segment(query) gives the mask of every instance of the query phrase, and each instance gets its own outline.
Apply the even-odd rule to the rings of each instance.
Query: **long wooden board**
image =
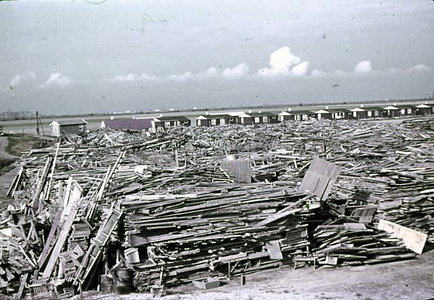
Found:
[[[380,220],[377,228],[385,231],[392,234],[395,237],[402,239],[406,247],[419,254],[422,254],[427,239],[427,235],[423,233],[414,230],[392,222],[384,220]]]

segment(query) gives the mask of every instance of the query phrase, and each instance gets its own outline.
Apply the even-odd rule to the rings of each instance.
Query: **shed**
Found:
[[[52,128],[52,135],[58,137],[65,134],[78,134],[83,133],[86,131],[87,127],[87,123],[86,121],[82,119],[83,120],[73,121],[61,121],[55,120],[51,122],[49,126]]]
[[[106,120],[101,122],[101,128],[108,128],[122,130],[129,130],[138,131],[147,130],[151,128],[152,128],[152,120],[154,119],[148,118],[146,119],[122,119]]]

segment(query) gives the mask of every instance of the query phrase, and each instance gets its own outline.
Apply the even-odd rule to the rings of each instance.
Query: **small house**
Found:
[[[383,108],[385,112],[384,116],[387,117],[391,118],[395,118],[400,116],[400,109],[394,105],[392,106],[388,106]]]
[[[278,114],[278,119],[281,123],[282,122],[290,120],[294,120],[294,115],[292,114],[291,113],[290,109],[289,111],[283,111]]]
[[[214,115],[202,115],[197,118],[196,119],[196,125],[199,126],[209,127],[214,126],[220,125],[235,124],[237,123],[237,118],[228,114],[216,114]]]
[[[86,132],[87,126],[87,122],[83,119],[79,121],[61,121],[55,120],[51,122],[49,126],[51,127],[53,136],[59,137],[65,134],[80,134]]]
[[[350,110],[342,108],[334,108],[332,109],[327,109],[328,112],[332,114],[332,118],[333,120],[348,119],[350,118],[352,112]]]
[[[274,124],[279,122],[278,114],[271,112],[262,112],[261,111],[254,113],[250,112],[246,114],[246,113],[239,115],[238,117],[240,124],[247,125],[271,124]]]
[[[366,110],[364,108],[360,107],[357,107],[350,110],[351,112],[351,118],[354,119],[364,119],[368,118],[368,114]]]
[[[105,120],[101,122],[101,128],[108,128],[122,130],[128,130],[137,131],[148,130],[152,127],[152,123],[153,119],[149,118],[145,119],[121,119]]]
[[[327,110],[322,109],[314,112],[315,114],[315,118],[319,120],[322,119],[330,119],[328,120],[332,119],[332,113]]]
[[[393,105],[396,106],[399,110],[399,115],[402,116],[411,116],[416,115],[416,111],[417,107],[413,105]]]
[[[307,110],[298,110],[296,111],[291,111],[290,113],[294,116],[294,120],[304,121],[305,120],[310,120],[308,119],[313,118],[316,116],[315,112]]]
[[[183,126],[187,127],[191,126],[191,121],[190,119],[183,116],[169,116],[165,117],[161,116],[159,117],[155,117],[152,121],[152,126],[154,129],[161,128],[166,128]]]
[[[420,115],[422,116],[426,115],[430,115],[432,114],[432,110],[431,106],[430,106],[426,104],[420,104],[416,106],[416,115]]]
[[[367,106],[362,108],[366,111],[366,117],[369,118],[381,118],[386,117],[386,111],[381,107],[371,106]]]

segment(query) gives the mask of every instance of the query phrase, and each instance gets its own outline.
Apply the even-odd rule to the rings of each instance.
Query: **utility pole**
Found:
[[[45,135],[44,129],[40,118],[39,113],[40,112],[36,111],[36,130],[38,135],[40,135],[40,131],[42,130],[42,134]]]

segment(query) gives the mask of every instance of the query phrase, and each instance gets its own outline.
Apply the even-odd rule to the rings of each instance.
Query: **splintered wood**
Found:
[[[133,290],[158,292],[175,285],[194,282],[199,286],[211,287],[224,279],[287,265],[299,266],[306,264],[329,267],[366,264],[413,258],[422,251],[425,241],[434,242],[434,119],[427,118],[396,123],[321,120],[249,127],[235,125],[205,128],[175,128],[144,134],[104,129],[89,132],[86,136],[68,136],[51,147],[31,150],[24,154],[19,162],[20,168],[8,191],[12,203],[2,206],[0,228],[0,291],[4,294],[17,294],[18,299],[29,293],[64,299],[85,290],[94,289],[115,270],[125,270],[124,285]]]

